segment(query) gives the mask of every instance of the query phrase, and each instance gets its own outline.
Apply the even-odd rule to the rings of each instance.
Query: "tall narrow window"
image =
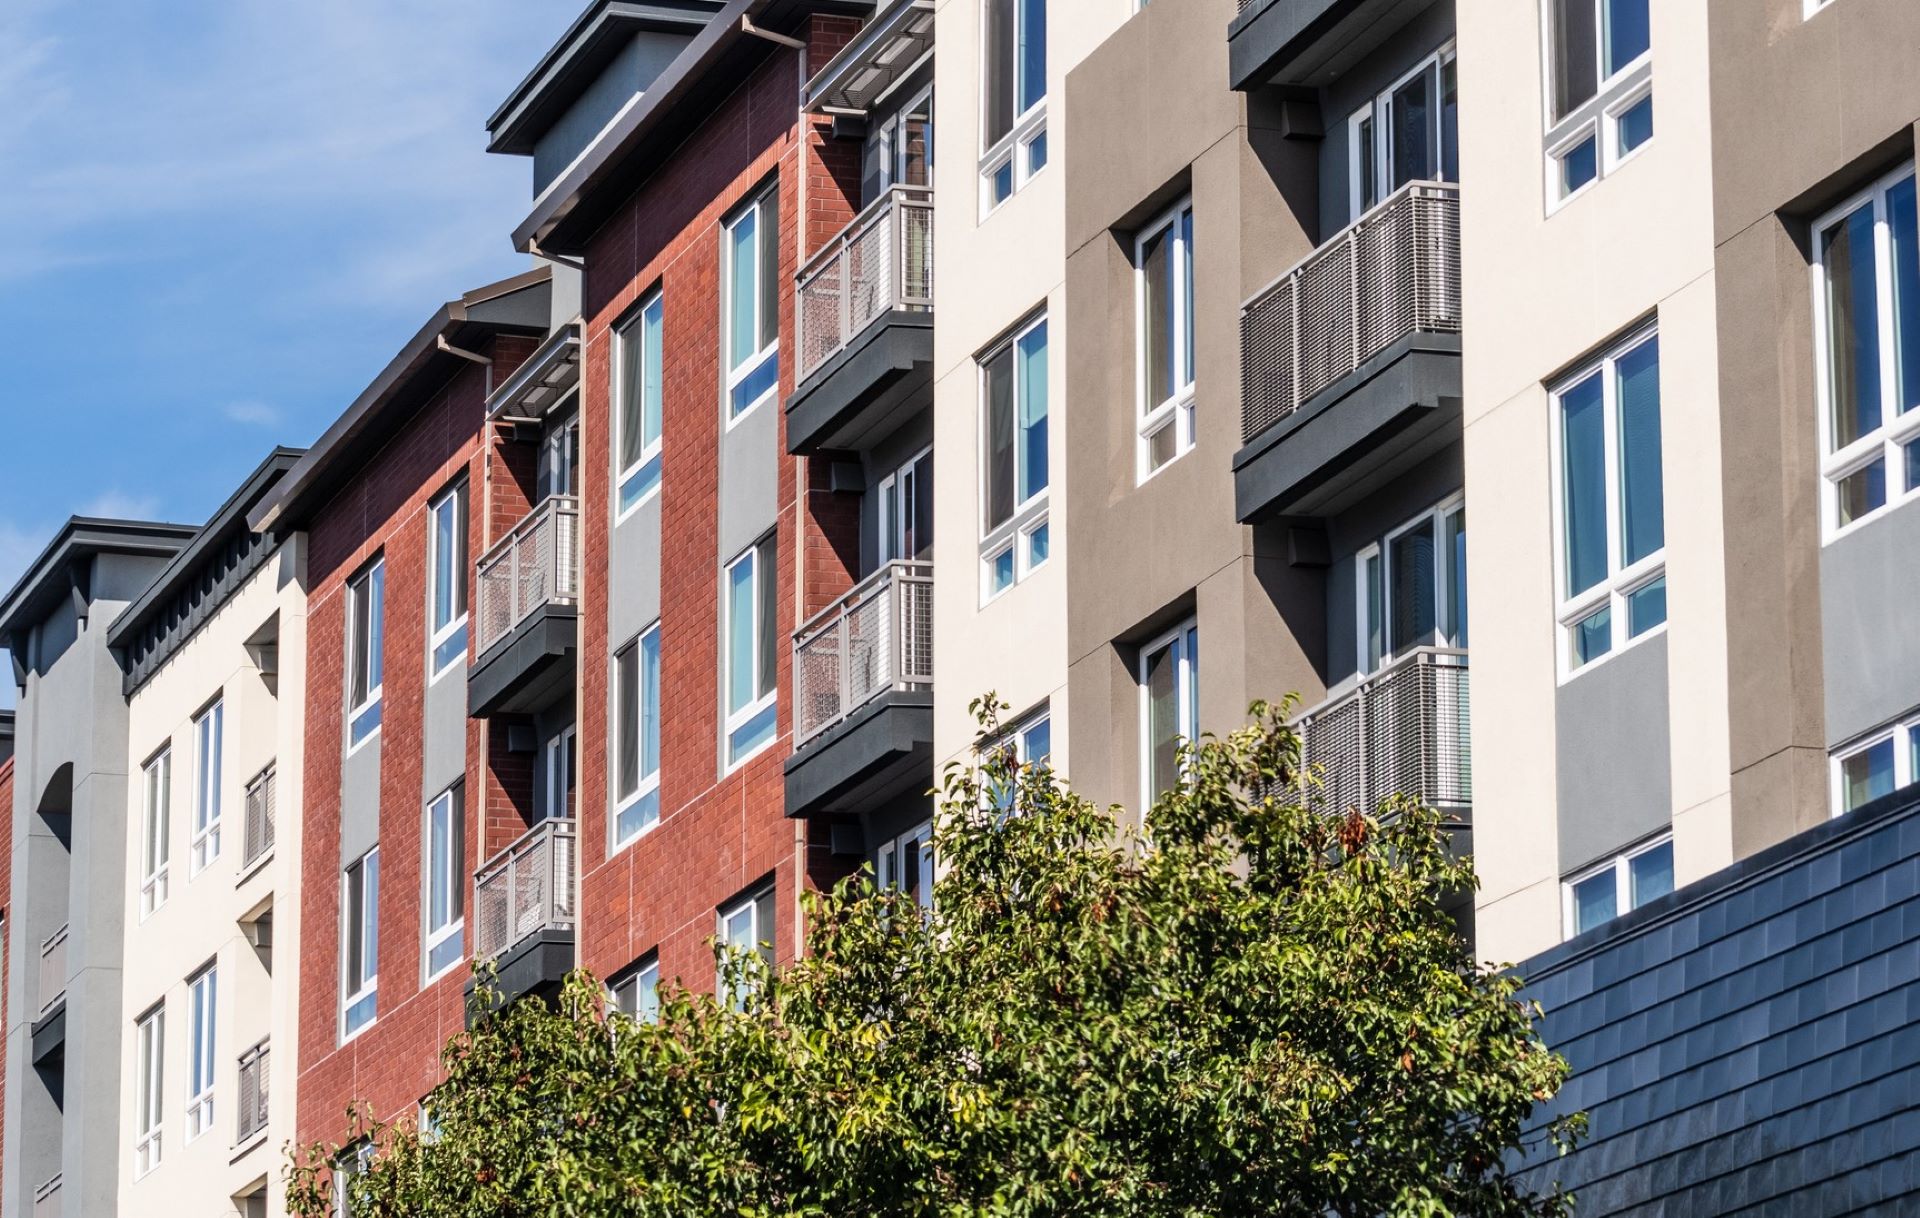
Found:
[[[219,856],[222,807],[224,701],[216,701],[195,720],[194,816],[192,850],[192,872],[197,873]]]
[[[189,982],[189,1070],[185,1141],[190,1142],[212,1127],[214,1116],[214,1094],[216,1058],[217,973],[211,965]]]
[[[466,484],[464,480],[435,499],[428,507],[429,535],[429,580],[430,674],[437,678],[466,654],[468,625]]]
[[[162,1160],[164,1052],[164,1008],[157,1005],[139,1019],[136,1031],[136,1077],[134,1173],[136,1179],[156,1167]]]
[[[1043,316],[1027,324],[981,359],[985,465],[983,481],[982,601],[993,599],[1050,557],[1050,529],[1045,494],[1049,480],[1048,392],[1049,362],[1047,319]]]
[[[1604,174],[1651,138],[1653,131],[1650,0],[1546,0],[1551,107],[1546,137],[1549,204],[1556,204]]]
[[[1833,758],[1833,815],[1844,814],[1920,780],[1920,717],[1877,732],[1836,752]]]
[[[167,747],[147,763],[143,770],[142,865],[140,907],[143,918],[164,904],[167,898],[170,849],[171,750]]]
[[[577,775],[577,733],[575,725],[569,724],[546,741],[544,749],[542,816],[549,818],[570,818],[574,816]]]
[[[1371,673],[1413,649],[1426,646],[1461,648],[1467,646],[1466,557],[1466,523],[1464,502],[1457,495],[1393,530],[1383,541],[1364,548],[1356,558],[1359,655],[1359,672]]]
[[[1674,890],[1674,864],[1670,835],[1623,853],[1563,882],[1564,933],[1569,937],[1588,931]]]
[[[657,622],[615,657],[615,743],[616,845],[629,841],[659,821],[661,653],[661,628]]]
[[[747,956],[757,955],[767,968],[771,968],[774,961],[773,941],[775,932],[774,901],[774,887],[769,885],[721,910],[719,914],[719,939],[722,947]],[[737,1007],[743,1005],[746,997],[745,991],[729,988],[723,968],[717,990]]]
[[[897,470],[883,477],[878,488],[878,520],[879,559],[883,563],[896,559],[921,559],[930,557],[933,540],[933,459],[931,448],[924,450]]]
[[[1825,534],[1829,536],[1920,492],[1920,347],[1920,225],[1916,221],[1916,181],[1911,165],[1878,183],[1814,226],[1820,300],[1815,308],[1821,430]]]
[[[775,392],[779,380],[778,340],[778,221],[777,188],[770,188],[726,221],[723,243],[723,279],[727,413],[729,424]]]
[[[1142,649],[1138,678],[1141,690],[1141,741],[1144,805],[1149,805],[1176,785],[1181,778],[1180,745],[1198,737],[1197,627],[1191,620]]]
[[[1045,107],[1047,64],[1047,0],[985,0],[983,154],[981,164],[983,211],[989,211],[1005,200],[1048,162]]]
[[[659,989],[660,975],[657,955],[651,955],[638,967],[609,986],[613,1009],[641,1022],[656,1022],[659,1017]]]
[[[347,867],[343,875],[342,894],[342,1038],[349,1038],[373,1021],[377,1012],[379,851],[376,847]]]
[[[1557,445],[1562,671],[1570,673],[1662,625],[1666,619],[1666,581],[1664,567],[1664,513],[1658,339],[1649,329],[1634,334],[1554,390],[1554,427]]]
[[[777,569],[775,536],[770,535],[729,564],[725,572],[726,701],[727,765],[736,765],[774,739],[777,723],[776,691],[777,653]]]
[[[1158,219],[1139,236],[1135,247],[1136,311],[1138,320],[1139,448],[1139,475],[1143,480],[1194,445],[1194,369],[1193,214],[1191,200],[1186,200]]]
[[[464,810],[461,788],[457,785],[435,798],[427,807],[426,828],[425,974],[428,981],[450,970],[464,958],[464,899],[465,895]]]
[[[380,728],[383,669],[384,597],[384,559],[379,559],[354,578],[348,585],[348,713],[350,746],[358,746]]]
[[[1047,767],[1051,754],[1050,710],[1043,709],[1014,726],[1001,741],[1000,747],[1013,749],[1015,762],[1021,766]],[[1002,811],[1012,810],[1017,798],[1017,783],[996,783],[987,792],[988,798],[994,807]]]
[[[615,393],[619,406],[620,433],[619,508],[624,513],[652,494],[661,483],[664,390],[663,373],[663,295],[657,289],[617,331],[618,370]]]
[[[923,908],[932,908],[934,879],[934,856],[931,841],[931,822],[924,822],[896,838],[881,845],[875,856],[876,882],[883,889],[898,890]]]
[[[1445,46],[1349,117],[1350,160],[1349,171],[1350,218],[1356,218],[1410,182],[1431,180],[1458,181],[1457,116],[1457,66],[1453,47]]]

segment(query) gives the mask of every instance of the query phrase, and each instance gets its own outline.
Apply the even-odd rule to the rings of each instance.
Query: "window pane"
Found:
[[[1050,552],[1050,526],[1043,523],[1028,534],[1027,539],[1029,568],[1038,567],[1046,561]]]
[[[1369,116],[1361,120],[1358,126],[1356,159],[1358,163],[1360,205],[1362,210],[1369,209],[1379,201],[1378,185],[1376,178],[1376,152],[1373,117]]]
[[[363,863],[364,881],[363,914],[365,923],[364,942],[364,969],[362,980],[370,979],[377,975],[379,949],[378,897],[379,881],[379,855],[377,849],[368,855]]]
[[[990,205],[997,205],[1009,197],[1013,189],[1013,166],[1010,156],[992,172],[990,180]]]
[[[1433,76],[1429,71],[1423,71],[1397,89],[1391,97],[1390,121],[1391,131],[1391,175],[1388,193],[1411,181],[1427,179],[1433,175],[1432,132],[1434,123]]]
[[[445,927],[450,920],[449,893],[449,875],[451,868],[447,801],[443,797],[432,804],[429,816],[429,928],[435,930]]]
[[[1894,791],[1895,753],[1893,739],[1888,737],[1842,760],[1841,765],[1842,789],[1842,811],[1850,811]]]
[[[1441,179],[1450,182],[1459,182],[1458,139],[1457,61],[1449,59],[1441,67],[1441,104],[1440,109]]]
[[[1568,196],[1593,180],[1597,176],[1598,168],[1597,140],[1590,136],[1561,154],[1561,193]]]
[[[369,693],[368,676],[368,659],[370,643],[370,601],[367,584],[364,579],[350,588],[350,621],[351,643],[350,670],[350,702],[354,707],[364,703]]]
[[[1140,253],[1145,315],[1142,356],[1146,380],[1146,399],[1142,408],[1149,411],[1173,395],[1172,335],[1172,232],[1169,226],[1158,231],[1144,241]]]
[[[986,117],[985,144],[990,147],[1011,132],[1015,112],[1015,0],[987,0],[985,69]]]
[[[1617,881],[1613,871],[1609,869],[1573,886],[1573,897],[1575,921],[1575,933],[1582,933],[1606,922],[1618,915]]]
[[[1883,506],[1886,502],[1885,460],[1876,457],[1870,464],[1840,479],[1838,483],[1838,524],[1845,525]]]
[[[1618,115],[1617,122],[1619,148],[1622,154],[1633,151],[1651,138],[1654,132],[1653,98],[1650,93]]]
[[[638,660],[638,648],[626,648],[615,657],[616,731],[616,797],[624,800],[638,789],[640,770],[640,748]]]
[[[1023,113],[1043,99],[1046,91],[1046,0],[1019,0],[1020,25],[1019,44],[1020,84],[1017,109]]]
[[[779,235],[778,194],[777,187],[761,198],[756,207],[756,227],[758,235],[758,320],[757,349],[765,349],[776,341],[778,334],[778,245]]]
[[[641,350],[642,374],[640,381],[641,408],[640,415],[642,444],[650,444],[661,437],[663,424],[663,299],[657,296],[644,310],[641,320],[642,332]]]
[[[1664,523],[1658,344],[1656,337],[1621,356],[1615,366],[1619,419],[1622,564],[1628,566],[1660,550],[1664,544]]]
[[[1619,71],[1646,51],[1650,45],[1648,0],[1604,0],[1605,34],[1605,72],[1608,77]]]
[[[1561,396],[1564,494],[1564,543],[1566,551],[1566,593],[1573,596],[1599,583],[1608,573],[1604,436],[1604,398],[1601,378],[1596,374],[1565,391]]]
[[[1906,489],[1911,490],[1920,490],[1920,439],[1908,443],[1904,446],[1906,473]]]
[[[1047,762],[1050,758],[1050,717],[1043,717],[1021,732],[1022,760],[1029,764],[1039,765]],[[1915,739],[1920,742],[1920,735]]]
[[[1671,892],[1673,888],[1673,859],[1671,842],[1666,842],[1636,855],[1629,860],[1630,905],[1636,908]]]
[[[1046,131],[1042,129],[1026,144],[1027,160],[1027,171],[1030,176],[1044,167],[1048,159],[1048,144]]]
[[[1389,543],[1390,586],[1389,649],[1396,654],[1431,641],[1435,627],[1437,596],[1434,556],[1434,526],[1430,520],[1393,538]]]
[[[454,574],[455,516],[453,499],[449,496],[437,505],[433,514],[434,536],[433,556],[434,560],[433,581],[433,626],[436,631],[451,622],[456,615],[454,605]]]
[[[631,468],[640,458],[644,442],[641,415],[643,387],[648,372],[642,337],[643,322],[636,318],[621,330],[619,336],[619,415],[621,423],[620,452],[620,469],[624,471]]]
[[[639,646],[640,688],[639,775],[657,774],[660,766],[661,634],[657,628],[643,637]]]
[[[728,574],[728,649],[729,711],[740,711],[753,703],[755,686],[753,667],[755,652],[753,626],[756,601],[753,588],[754,558],[750,555],[730,568]]]
[[[730,248],[728,291],[729,343],[729,369],[737,369],[744,365],[758,349],[755,312],[757,289],[755,270],[756,240],[756,212],[750,209],[734,222],[729,234]]]
[[[1556,121],[1592,97],[1597,89],[1597,36],[1593,0],[1553,0],[1552,41],[1555,111]]]
[[[1174,645],[1170,644],[1147,656],[1145,679],[1148,703],[1148,759],[1150,779],[1149,792],[1155,798],[1172,788],[1176,777],[1179,724],[1177,665]]]
[[[1019,416],[1019,501],[1025,502],[1048,486],[1048,327],[1044,321],[1017,340]]]
[[[987,510],[985,524],[989,531],[1012,518],[1015,502],[1015,469],[1013,355],[1010,347],[994,355],[986,364],[985,371],[987,403],[986,440],[987,453],[986,486]]]
[[[1366,668],[1369,672],[1379,667],[1385,653],[1384,567],[1380,556],[1376,552],[1365,559],[1366,598],[1364,622],[1366,653]]]
[[[384,563],[375,566],[368,577],[369,621],[369,640],[367,660],[370,678],[369,689],[379,689],[383,679],[383,635]]]
[[[773,537],[758,546],[755,563],[758,596],[756,633],[758,645],[756,698],[763,698],[773,694],[777,671],[777,648],[778,644],[777,611],[778,566]]]
[[[1666,579],[1664,575],[1627,594],[1628,637],[1636,637],[1666,621],[1667,612]]]
[[[1611,611],[1610,607],[1603,607],[1573,625],[1573,661],[1575,668],[1598,658],[1610,652],[1612,638]]]
[[[1015,567],[1015,556],[1012,547],[1008,547],[990,559],[990,593],[997,593],[1011,586],[1014,581]]]
[[[1195,341],[1194,310],[1194,217],[1190,206],[1181,215],[1177,225],[1179,231],[1180,251],[1181,330],[1183,337],[1182,358],[1177,380],[1182,389],[1192,385],[1195,373],[1194,345]]]
[[[346,964],[347,986],[349,992],[357,989],[367,972],[366,966],[365,921],[365,876],[363,864],[356,863],[347,870],[345,910],[344,920],[346,924]]]
[[[1447,564],[1448,602],[1444,631],[1448,645],[1460,648],[1468,647],[1468,612],[1466,546],[1466,511],[1463,507],[1448,514],[1443,521],[1444,558]]]
[[[1903,413],[1920,404],[1920,235],[1916,223],[1916,184],[1914,178],[1908,178],[1889,189],[1887,200],[1894,302],[1896,381],[1895,413]]]
[[[1823,254],[1826,267],[1830,411],[1834,448],[1843,447],[1879,426],[1880,401],[1876,271],[1874,261],[1873,208],[1869,202],[1827,230],[1823,237]]]

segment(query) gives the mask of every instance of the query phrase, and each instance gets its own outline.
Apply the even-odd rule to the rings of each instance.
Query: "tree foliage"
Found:
[[[1437,813],[1398,801],[1372,817],[1320,808],[1282,709],[1256,705],[1251,726],[1187,751],[1185,783],[1149,809],[1142,834],[999,746],[944,774],[934,844],[942,867],[930,912],[860,876],[809,900],[806,958],[772,975],[751,958],[723,959],[747,996],[739,1006],[668,986],[655,1023],[608,1014],[598,982],[576,974],[555,1004],[515,1002],[448,1043],[428,1137],[408,1122],[362,1129],[375,1153],[350,1185],[352,1214],[421,1218],[458,1215],[1017,1216],[1032,1215],[1554,1215],[1569,1209],[1565,1196],[1530,1194],[1510,1172],[1532,1110],[1561,1086],[1567,1066],[1543,1045],[1512,977],[1476,966],[1440,896],[1472,889],[1471,864],[1451,854]],[[329,1211],[336,1148],[308,1147],[290,1166],[289,1208],[315,1218]],[[1563,1149],[1577,1133],[1577,1119],[1546,1130]]]

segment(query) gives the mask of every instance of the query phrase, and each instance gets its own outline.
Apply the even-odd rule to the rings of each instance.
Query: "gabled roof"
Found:
[[[0,642],[22,633],[45,617],[75,587],[76,564],[103,553],[163,557],[170,556],[187,544],[198,530],[195,526],[75,516],[69,519],[6,596],[0,600]]]

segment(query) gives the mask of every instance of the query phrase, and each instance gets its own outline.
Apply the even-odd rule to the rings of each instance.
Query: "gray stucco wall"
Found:
[[[378,843],[380,835],[380,782],[383,735],[377,734],[343,759],[341,785],[340,864],[344,868]]]
[[[430,681],[425,690],[423,721],[422,805],[462,779],[465,773],[467,719],[467,694],[464,665],[456,665],[436,681]]]
[[[537,143],[533,158],[535,195],[542,191],[585,149],[630,98],[646,89],[687,43],[685,36],[643,31],[633,38]]]
[[[722,421],[719,457],[718,560],[724,564],[751,545],[775,524],[778,487],[778,447],[779,395],[775,393],[728,426]],[[793,354],[783,351],[780,358],[790,360]]]
[[[1833,747],[1912,710],[1920,701],[1920,630],[1915,630],[1914,613],[1920,605],[1920,504],[1909,503],[1823,546],[1820,556],[1821,625],[1823,638],[1827,743]]]
[[[1613,853],[1620,848],[1666,827],[1671,821],[1671,751],[1669,727],[1668,636],[1664,634],[1637,642],[1560,685],[1556,698],[1557,804],[1560,867],[1563,874]]]

